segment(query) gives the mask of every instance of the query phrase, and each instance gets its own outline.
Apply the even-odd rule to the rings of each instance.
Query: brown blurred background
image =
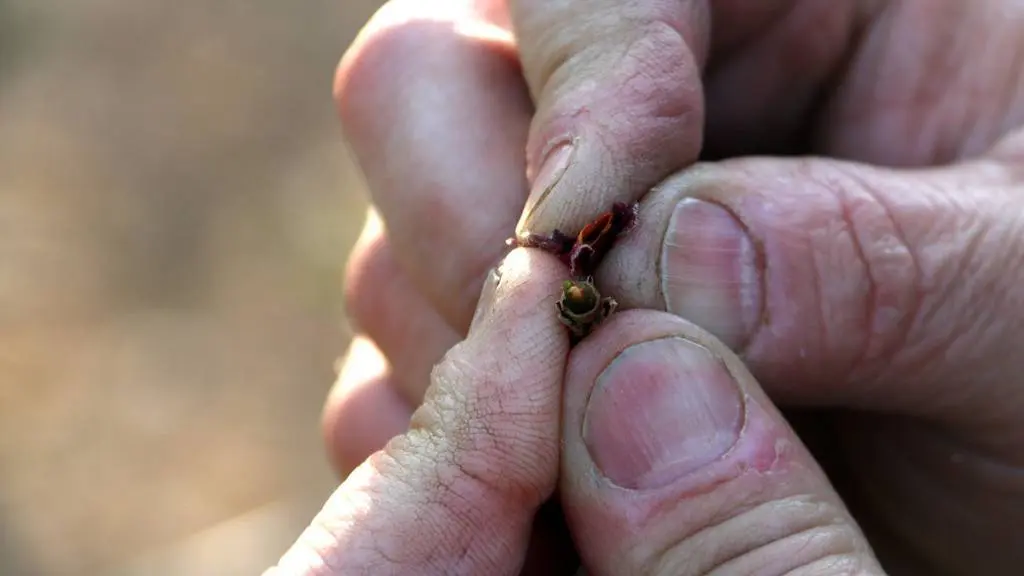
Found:
[[[145,574],[257,574],[279,556],[337,484],[325,458],[319,430],[320,406],[333,378],[333,361],[344,349],[348,335],[341,309],[341,274],[345,256],[359,231],[366,206],[359,176],[348,158],[329,95],[334,66],[352,37],[380,2],[373,0],[234,0],[143,3],[126,0],[0,0],[0,575]]]

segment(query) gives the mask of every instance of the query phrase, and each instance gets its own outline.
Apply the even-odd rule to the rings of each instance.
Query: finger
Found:
[[[867,35],[864,31],[887,2],[796,0],[751,3],[743,0],[712,0],[713,13],[712,54],[705,77],[707,107],[706,138],[702,156],[713,158],[758,154],[775,155],[808,151],[817,109],[835,92],[842,92],[833,86],[858,48],[858,42]]]
[[[349,258],[347,269],[345,290],[346,308],[357,329],[372,340],[388,360],[391,367],[391,380],[407,403],[412,406],[419,405],[429,382],[430,371],[448,349],[460,340],[459,336],[438,314],[418,291],[398,264],[387,235],[376,212],[371,210],[366,225]]]
[[[374,201],[386,223],[396,259],[411,280],[456,332],[466,332],[485,273],[505,252],[504,240],[510,235],[526,195],[523,149],[532,108],[520,75],[509,33],[485,21],[496,9],[473,2],[424,3],[414,0],[390,2],[372,19],[340,63],[334,92],[346,135],[364,173]]]
[[[939,165],[984,153],[994,141],[1019,125],[1024,109],[1019,79],[1002,71],[1017,68],[1024,49],[1020,19],[1009,17],[1005,0],[909,2],[842,0],[827,3],[814,0],[751,3],[744,0],[712,0],[712,48],[705,76],[707,116],[703,154],[705,158],[808,152],[888,166]]]
[[[468,339],[456,346],[435,370],[430,391],[412,419],[410,431],[394,439],[350,475],[279,564],[280,573],[355,574],[518,574],[529,540],[531,522],[541,503],[553,493],[557,476],[561,379],[569,342],[554,313],[552,301],[558,294],[565,267],[548,255],[529,250],[515,250],[505,260],[499,276],[493,274],[481,297],[481,310]]]
[[[838,92],[836,111],[845,115],[860,96],[864,101],[875,96],[836,88],[836,78],[844,71],[871,24],[880,23],[871,40],[886,36],[886,19],[877,17],[889,3],[846,0],[824,3],[817,0],[705,0],[618,2],[509,0],[524,69],[539,109],[531,130],[528,161],[532,193],[519,224],[519,233],[548,233],[555,227],[574,232],[614,202],[635,200],[666,175],[693,162],[698,151],[713,157],[732,154],[790,152],[809,148],[812,134],[826,142],[835,135],[825,130],[827,123],[818,124],[817,110]],[[921,13],[901,20],[908,32],[921,37],[934,29],[919,24]],[[876,53],[877,40],[864,49],[866,62]],[[874,94],[891,94],[875,87]]]
[[[343,478],[373,453],[383,448],[388,441],[406,430],[413,410],[412,405],[403,399],[394,383],[391,369],[386,359],[373,343],[363,336],[355,336],[342,361],[337,380],[327,398],[322,417],[322,429],[328,453],[336,470]]]
[[[866,408],[935,418],[965,426],[982,426],[990,441],[1023,442],[1017,423],[1024,398],[1005,378],[1016,373],[1024,315],[1020,299],[1024,253],[1020,168],[993,160],[930,170],[892,170],[821,159],[746,159],[699,166],[670,179],[647,199],[639,215],[640,227],[611,251],[596,280],[624,306],[664,309],[697,323],[739,351],[777,402]]]
[[[938,0],[929,2],[854,2],[862,9],[868,6],[875,16],[851,33],[861,41],[843,57],[843,79],[820,107],[814,136],[817,150],[826,155],[843,157],[873,164],[893,166],[943,165],[957,160],[982,156],[994,142],[1024,122],[1024,93],[1018,74],[1006,74],[1003,70],[1018,70],[1024,54],[1024,29],[1020,6],[1003,0],[986,0],[968,3],[957,0]]]
[[[700,76],[709,40],[709,14],[704,0],[619,2],[611,0],[585,2],[536,0],[510,0],[509,5],[525,76],[538,107],[531,128],[528,146],[528,169],[531,191],[516,234],[548,234],[555,228],[574,233],[616,201],[634,201],[663,177],[695,160],[700,149],[704,110]]]
[[[338,381],[328,397],[323,419],[324,432],[329,454],[336,470],[343,479],[372,454],[384,448],[388,441],[406,430],[412,410],[396,392],[385,358],[366,338],[356,337],[344,359]],[[560,576],[571,573],[578,563],[560,506],[549,500],[539,509],[532,525],[530,541],[520,574],[534,576],[549,574]]]
[[[696,575],[701,574],[883,574],[861,531],[816,463],[737,357],[721,343],[692,324],[665,313],[634,310],[618,315],[573,351],[567,371],[561,497],[582,559],[590,574]]]

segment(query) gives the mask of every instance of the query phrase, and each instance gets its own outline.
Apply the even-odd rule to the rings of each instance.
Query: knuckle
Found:
[[[417,21],[437,20],[455,9],[454,2],[428,3],[411,0],[390,0],[381,6],[370,18],[343,55],[335,71],[332,91],[335,103],[343,120],[356,117],[359,113],[358,94],[372,86],[375,78],[384,78],[378,71],[392,63],[401,63],[403,55],[415,55],[415,43],[408,42],[409,38],[418,34],[419,27],[408,25]]]
[[[1007,298],[1016,282],[1016,263],[1024,261],[1024,250],[1020,250],[1018,223],[1010,216],[1017,200],[992,201],[993,195],[954,193],[948,173],[914,175],[835,160],[807,159],[771,164],[748,159],[737,165],[742,190],[768,180],[775,183],[753,192],[760,207],[733,198],[727,202],[739,205],[764,257],[763,285],[767,315],[747,349],[767,379],[776,383],[809,377],[833,383],[813,391],[831,400],[870,399],[870,393],[893,379],[951,378],[949,373],[937,374],[949,364],[937,360],[955,355],[986,356],[998,332],[1015,321],[1016,302]],[[787,366],[771,362],[779,352],[793,355]],[[889,400],[893,402],[911,402],[910,395]]]
[[[847,169],[837,186],[843,220],[864,281],[860,349],[851,359],[849,380],[872,383],[887,378],[925,375],[936,358],[949,354],[952,348],[964,345],[964,334],[984,334],[978,319],[997,317],[999,309],[1015,309],[996,298],[979,299],[974,287],[1006,276],[1006,263],[1016,260],[1007,251],[1006,235],[993,231],[986,203],[952,200],[944,182],[920,178],[912,180],[887,175],[866,179],[867,171]]]
[[[838,199],[839,219],[846,232],[841,236],[846,242],[861,274],[862,296],[862,320],[860,324],[861,343],[852,360],[852,367],[856,370],[874,371],[881,365],[887,363],[903,348],[920,304],[921,272],[918,256],[909,241],[903,223],[906,219],[878,188],[880,183],[864,181],[854,170],[846,170],[844,175],[832,187]]]
[[[374,322],[383,305],[381,288],[394,280],[389,270],[387,242],[381,231],[375,230],[372,222],[368,222],[367,226],[351,252],[346,266],[343,289],[343,303],[346,316],[357,329],[365,329],[366,325]]]
[[[390,2],[379,9],[369,20],[353,41],[344,52],[335,69],[332,87],[332,96],[343,121],[349,114],[352,94],[351,90],[360,86],[359,78],[370,68],[362,64],[370,53],[376,39],[375,30],[380,27],[376,25],[390,7]]]
[[[681,574],[754,573],[779,576],[799,572],[834,575],[863,573],[871,559],[859,530],[849,521],[848,516],[838,505],[813,496],[805,495],[775,500],[748,508],[688,537],[680,543],[672,543],[666,550],[655,553],[642,572],[649,574]]]
[[[381,407],[392,408],[371,390],[388,390],[391,385],[389,381],[391,371],[387,360],[377,346],[368,338],[356,334],[352,339],[348,349],[338,362],[335,368],[337,375],[320,415],[320,429],[323,440],[334,465],[344,478],[362,461],[385,443],[386,438],[377,432],[385,427],[369,426],[364,414],[381,411]]]
[[[903,348],[921,302],[921,274],[918,254],[905,226],[905,207],[893,206],[890,187],[897,184],[887,175],[870,173],[863,167],[849,167],[839,162],[814,159],[794,161],[786,178],[799,182],[785,198],[773,199],[767,222],[769,251],[766,263],[769,271],[793,276],[786,293],[771,293],[773,284],[766,286],[771,300],[785,303],[797,321],[781,324],[776,320],[775,330],[767,332],[794,342],[807,367],[844,375],[838,382],[873,378]]]

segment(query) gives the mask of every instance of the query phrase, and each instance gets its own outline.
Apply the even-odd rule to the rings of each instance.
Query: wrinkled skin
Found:
[[[523,234],[577,229],[616,202],[640,201],[639,225],[608,256],[596,274],[598,286],[622,306],[693,321],[736,354],[772,401],[794,411],[790,419],[821,463],[889,574],[1017,574],[1024,559],[1019,535],[1024,527],[1024,306],[1024,93],[1024,6],[1008,0],[684,1],[530,0],[424,3],[395,0],[378,13],[342,61],[334,88],[346,135],[367,178],[376,210],[350,260],[346,289],[348,308],[360,331],[324,413],[327,444],[342,476],[403,431],[413,410],[432,409],[431,369],[468,332],[487,270],[498,263],[511,229]],[[576,542],[595,573],[656,573],[657,561],[602,570],[602,557],[585,535]],[[573,455],[562,454],[562,498],[586,514],[575,494]],[[593,338],[639,338],[620,313]],[[618,519],[634,517],[613,495],[606,495]],[[745,520],[730,523],[733,538],[752,530]],[[578,389],[570,368],[565,385],[567,399]],[[530,557],[557,558],[560,551],[533,549]],[[329,530],[334,546],[346,539]]]

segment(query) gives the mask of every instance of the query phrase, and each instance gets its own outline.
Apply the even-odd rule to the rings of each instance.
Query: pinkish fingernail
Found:
[[[737,442],[744,417],[744,405],[739,387],[721,360],[700,344],[678,337],[670,337],[635,345],[623,351],[597,378],[586,411],[583,427],[583,438],[596,465],[609,480],[622,487],[632,489],[652,489],[666,485],[719,459]]]
[[[688,198],[678,203],[671,217],[664,239],[661,256],[661,282],[667,310],[695,323],[712,333],[727,345],[735,349],[745,344],[760,321],[762,310],[762,282],[754,245],[746,231],[737,219],[723,207],[707,201]]]
[[[536,174],[523,212],[525,221],[554,189],[569,167],[576,147],[576,140],[567,140],[556,145],[547,153]]]

